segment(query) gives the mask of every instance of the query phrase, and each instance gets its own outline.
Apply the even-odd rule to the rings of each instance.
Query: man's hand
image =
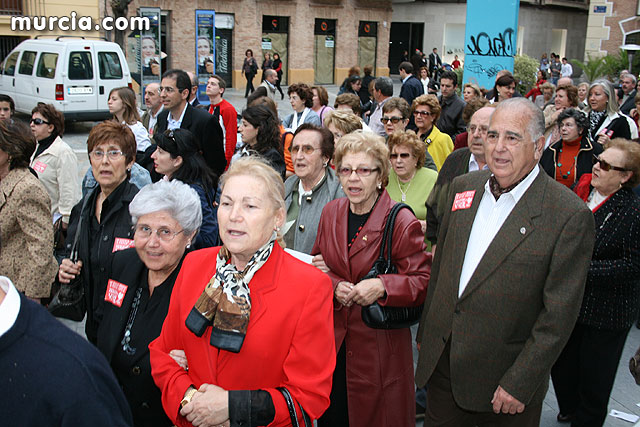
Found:
[[[509,414],[514,415],[517,413],[522,413],[526,406],[508,393],[500,386],[498,386],[495,392],[492,400],[493,408],[494,413],[498,414],[501,412],[505,414]]]

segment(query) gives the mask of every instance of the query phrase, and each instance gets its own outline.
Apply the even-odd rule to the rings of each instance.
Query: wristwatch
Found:
[[[188,404],[191,400],[197,391],[197,389],[192,385],[187,389],[181,402],[180,403],[180,407],[182,408]]]

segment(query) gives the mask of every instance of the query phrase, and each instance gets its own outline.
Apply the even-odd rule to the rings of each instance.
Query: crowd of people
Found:
[[[444,67],[435,47],[429,57],[418,51],[399,64],[400,92],[396,95],[391,77],[374,77],[372,66],[351,68],[331,107],[326,87],[295,83],[281,89],[282,63],[278,54],[266,54],[261,66],[248,48],[241,71],[247,80],[245,109],[238,111],[225,98],[226,80],[212,73],[205,88],[211,104],[195,105],[193,78],[184,70],[172,69],[144,88],[145,113],[139,113],[132,88],[113,88],[107,100],[112,119],[93,126],[86,141],[90,168],[79,183],[77,156],[64,140],[64,116],[52,105],[40,104],[32,111],[29,128],[13,117],[13,99],[0,94],[0,277],[0,368],[20,393],[36,386],[49,393],[32,409],[26,400],[0,402],[0,412],[71,425],[217,426],[316,425],[323,426],[413,426],[417,417],[430,426],[537,426],[551,377],[559,405],[558,421],[577,426],[602,425],[626,338],[640,311],[640,146],[637,141],[640,104],[636,75],[621,72],[618,89],[607,79],[575,83],[565,58],[542,56],[535,86],[524,96],[517,92],[515,76],[503,69],[490,89],[458,81],[459,59]],[[71,305],[82,314],[88,343],[80,342],[38,307],[58,304],[64,291],[78,283],[83,295]],[[35,352],[49,352],[56,386],[23,380],[23,375],[41,371]],[[286,93],[293,112],[280,118],[275,98]],[[14,362],[25,360],[18,377],[8,372]],[[262,82],[254,89],[253,80],[262,69]]]

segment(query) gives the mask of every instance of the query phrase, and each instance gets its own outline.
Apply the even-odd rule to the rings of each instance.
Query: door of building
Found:
[[[314,29],[315,46],[314,53],[314,80],[316,84],[334,84],[334,76],[336,24],[336,20],[316,18]]]
[[[374,75],[377,75],[376,66],[377,35],[377,22],[365,21],[360,21],[358,32],[358,64],[362,70],[365,66],[370,65],[374,67]]]
[[[260,67],[266,53],[270,53],[272,58],[277,52],[282,62],[282,74],[280,78],[281,85],[286,85],[288,76],[288,39],[289,17],[268,16],[264,14],[262,25],[262,57],[255,56]]]

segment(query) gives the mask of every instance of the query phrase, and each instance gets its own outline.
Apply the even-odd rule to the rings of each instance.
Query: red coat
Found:
[[[336,349],[346,344],[348,402],[350,427],[370,426],[415,426],[414,380],[411,337],[410,329],[388,330],[378,330],[367,327],[362,321],[360,305],[355,304],[350,307],[343,307],[334,297],[334,320]],[[312,254],[322,253],[335,289],[340,280],[355,283],[368,272],[378,255],[386,218],[394,202],[384,190],[351,250],[347,248],[347,229],[349,202],[346,197],[330,201],[323,210],[318,230],[318,234]],[[398,270],[398,274],[380,276],[388,296],[378,301],[383,305],[398,306],[415,306],[423,303],[430,275],[431,255],[425,252],[424,238],[419,222],[412,213],[403,208],[398,214],[393,235],[392,259]]]
[[[187,256],[175,284],[168,313],[159,337],[149,345],[153,378],[162,392],[163,406],[170,419],[180,426],[191,426],[189,422],[179,414],[179,404],[190,384],[199,387],[204,383],[215,384],[227,390],[250,390],[263,389],[271,394],[276,412],[274,421],[269,426],[290,426],[291,422],[285,401],[276,387],[286,386],[296,401],[300,403],[312,418],[317,418],[328,408],[332,377],[335,366],[335,354],[331,300],[332,289],[328,277],[317,269],[288,255],[276,244],[268,260],[256,273],[250,283],[252,305],[248,330],[241,350],[238,354],[220,350],[210,345],[211,327],[199,338],[185,327],[185,319],[214,272],[219,247],[196,251]],[[168,354],[171,349],[184,349],[189,366],[188,372],[179,367]]]

